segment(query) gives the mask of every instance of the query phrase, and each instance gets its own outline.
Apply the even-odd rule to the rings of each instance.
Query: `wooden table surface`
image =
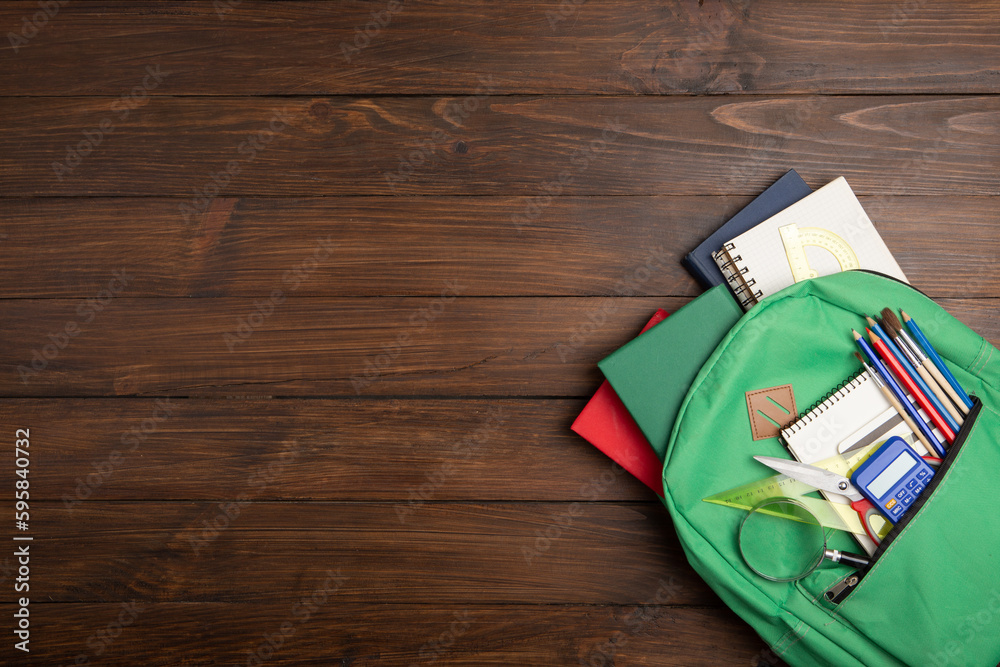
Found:
[[[631,338],[658,307],[673,311],[701,292],[679,259],[786,170],[794,167],[813,188],[845,175],[912,283],[993,342],[999,341],[1000,3],[964,1],[612,0],[365,2],[123,2],[1,1],[0,50],[0,419],[8,451],[2,468],[2,537],[30,536],[30,593],[16,593],[17,563],[9,542],[2,555],[3,663],[42,665],[755,665],[773,662],[762,642],[688,567],[667,513],[653,495],[568,428],[601,379],[595,362]],[[13,521],[16,429],[30,430],[30,524],[19,533]],[[13,648],[13,613],[21,595],[30,595],[30,655]]]

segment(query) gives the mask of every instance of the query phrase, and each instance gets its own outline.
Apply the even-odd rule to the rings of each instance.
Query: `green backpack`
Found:
[[[727,604],[756,630],[778,656],[791,665],[872,666],[998,665],[1000,658],[1000,357],[993,346],[911,286],[878,274],[851,271],[798,283],[766,299],[741,318],[706,361],[687,394],[672,430],[663,469],[664,499],[689,562]],[[744,395],[746,391],[791,384],[799,406],[821,399],[839,382],[861,370],[853,355],[852,328],[863,332],[864,316],[888,307],[905,309],[919,324],[975,404],[918,507],[884,539],[858,584],[836,605],[823,595],[852,571],[842,566],[826,564],[798,581],[779,583],[761,578],[748,568],[740,554],[736,536],[745,511],[703,502],[703,498],[774,474],[752,459],[755,454],[791,458],[778,437],[754,441]],[[849,535],[836,530],[830,548],[859,551]]]

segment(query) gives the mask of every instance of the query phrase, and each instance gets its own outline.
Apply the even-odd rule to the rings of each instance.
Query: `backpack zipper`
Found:
[[[850,574],[837,582],[824,592],[824,597],[833,604],[840,604],[852,592],[894,541],[906,525],[913,519],[935,490],[956,458],[978,417],[982,405],[980,400],[973,395],[973,406],[966,418],[962,428],[949,450],[944,460],[931,481],[909,509],[894,526],[878,546],[867,567]]]
[[[824,597],[833,604],[839,604],[851,593],[893,540],[898,528],[908,523],[908,519],[905,515],[902,521],[896,524],[876,550],[867,568],[856,571],[846,576],[825,591]],[[861,272],[881,277],[903,285],[933,301],[926,293],[903,280],[881,272],[869,269],[854,269]],[[966,437],[961,433],[953,445],[946,460],[938,470],[938,473],[945,471],[952,451],[957,451]],[[914,504],[919,508],[923,504],[921,499],[928,497],[933,488],[937,488],[934,481]],[[971,424],[973,409],[978,415],[978,404],[970,410]],[[907,512],[907,516],[912,516],[916,512]],[[934,479],[939,479],[937,472]]]
[[[824,594],[825,598],[832,603],[837,604],[860,582],[860,576],[858,571],[855,571],[845,577],[826,590]]]

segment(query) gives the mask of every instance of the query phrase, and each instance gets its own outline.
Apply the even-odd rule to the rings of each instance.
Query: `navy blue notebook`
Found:
[[[684,257],[682,263],[701,285],[707,289],[726,282],[712,255],[727,242],[768,219],[811,193],[811,189],[794,170],[790,170],[780,178],[691,252]]]

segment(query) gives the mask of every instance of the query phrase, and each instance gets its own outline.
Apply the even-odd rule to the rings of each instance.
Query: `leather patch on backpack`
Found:
[[[797,415],[792,385],[788,384],[774,387],[746,392],[747,407],[750,419],[753,440],[758,440],[777,437],[781,429],[795,420]]]

